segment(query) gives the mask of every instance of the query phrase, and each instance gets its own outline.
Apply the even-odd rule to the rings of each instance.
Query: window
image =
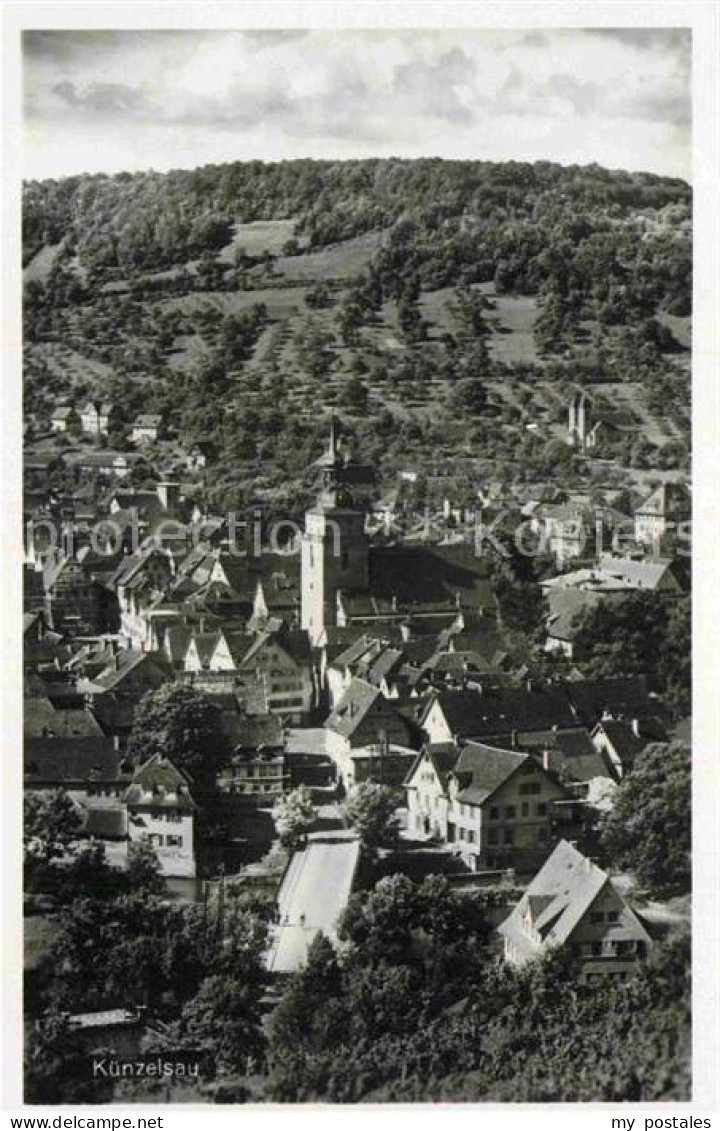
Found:
[[[166,842],[168,847],[176,847],[181,848],[183,844],[183,838],[180,836],[167,835]]]
[[[525,817],[529,815],[529,803],[524,801],[521,805],[521,816]]]
[[[542,827],[537,830],[537,836],[538,842],[543,844],[547,842],[548,836],[548,830],[544,827]]]
[[[476,833],[472,830],[467,830],[467,839],[469,843],[476,843]]]
[[[489,845],[498,845],[498,829],[489,829],[487,839]]]
[[[618,922],[619,918],[619,911],[609,911],[607,914],[607,918],[608,922],[615,923],[613,922]]]
[[[635,953],[636,949],[636,940],[624,940],[622,941],[618,941],[616,947],[618,955]]]
[[[591,943],[591,952],[593,956],[600,956],[602,953],[602,941],[596,941]]]
[[[601,911],[595,911],[590,914],[590,922],[595,924],[604,922],[604,913]]]
[[[504,831],[504,843],[507,845],[512,845],[514,842],[514,830],[511,828],[506,828]]]
[[[519,790],[520,795],[526,796],[539,794],[541,791],[541,784],[537,782],[528,782],[520,785]]]
[[[505,814],[507,819],[514,819],[516,815],[516,807],[513,805],[506,806]]]
[[[490,807],[489,814],[489,820],[498,820],[500,816],[500,812],[499,807]]]
[[[548,811],[548,807],[547,803],[543,802],[542,803],[538,803],[536,808],[538,816],[546,816]]]

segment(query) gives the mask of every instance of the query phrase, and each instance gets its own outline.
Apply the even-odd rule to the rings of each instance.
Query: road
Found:
[[[274,941],[268,959],[268,967],[274,972],[293,972],[305,962],[309,945],[319,930],[331,938],[336,938],[336,924],[348,901],[359,856],[359,842],[346,834],[317,834],[309,840],[306,848],[294,854],[282,883],[278,897],[280,921],[274,932]]]

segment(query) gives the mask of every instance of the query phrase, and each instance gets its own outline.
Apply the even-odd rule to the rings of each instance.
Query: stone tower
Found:
[[[320,491],[315,505],[306,512],[301,561],[301,627],[307,631],[313,646],[321,642],[326,626],[335,624],[337,615],[337,596],[339,591],[367,591],[369,584],[369,540],[365,530],[365,511],[354,504],[347,482],[347,464],[338,449],[335,425],[332,420],[327,451],[314,465],[320,472]]]
[[[587,395],[583,392],[574,393],[569,405],[568,420],[568,443],[584,451],[586,444],[586,440],[589,429],[590,403]]]

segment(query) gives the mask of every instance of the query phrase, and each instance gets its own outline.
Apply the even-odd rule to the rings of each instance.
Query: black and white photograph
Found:
[[[493,26],[481,4],[474,24],[424,23],[421,3],[403,26],[310,26],[299,6],[268,6],[267,27],[175,26],[171,8],[155,7],[152,27],[102,18],[103,5],[87,5],[87,25],[29,18],[19,33],[22,101],[17,166],[22,286],[22,466],[13,507],[22,520],[22,642],[18,805],[22,807],[22,1049],[23,1105],[355,1105],[690,1104],[693,1099],[691,923],[717,886],[692,897],[692,774],[712,750],[693,741],[692,562],[698,484],[693,472],[693,20],[626,23],[631,5],[617,5],[618,27],[571,21]]]

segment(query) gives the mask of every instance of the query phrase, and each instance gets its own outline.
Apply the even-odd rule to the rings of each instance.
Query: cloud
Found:
[[[152,112],[152,104],[141,91],[122,83],[92,82],[80,93],[73,82],[67,80],[53,85],[52,91],[70,107],[105,117],[125,116],[129,114],[139,115]]]
[[[242,158],[276,159],[303,156],[433,155],[493,159],[560,159],[580,164],[595,161],[619,167],[626,163],[681,175],[689,169],[689,34],[686,29],[481,29],[165,31],[32,31],[23,37],[29,175],[54,175],[83,168],[141,168],[144,162],[163,168]],[[57,146],[58,128],[63,130],[64,146]]]

